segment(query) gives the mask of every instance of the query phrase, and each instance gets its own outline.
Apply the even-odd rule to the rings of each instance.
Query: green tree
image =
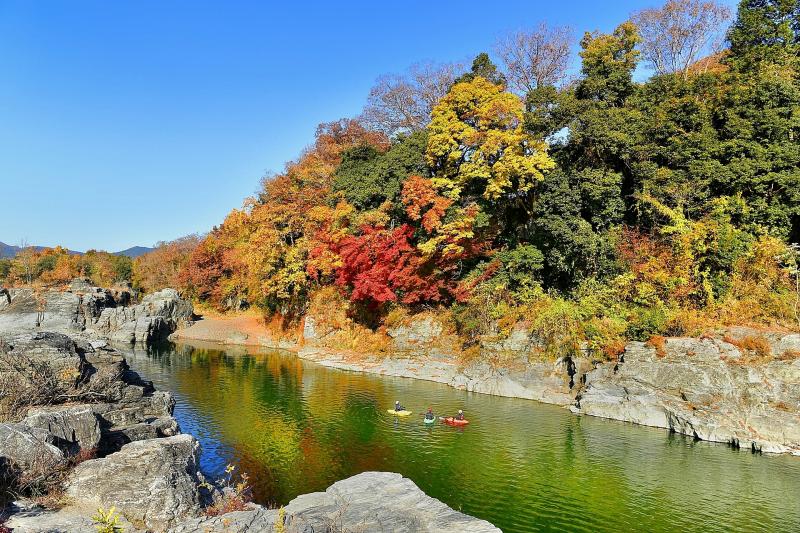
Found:
[[[577,86],[578,98],[597,100],[612,106],[619,106],[624,104],[627,97],[631,95],[635,89],[632,79],[632,74],[637,64],[640,53],[635,47],[640,40],[636,26],[630,22],[625,22],[617,27],[612,34],[586,33],[581,41],[582,73],[584,77]]]
[[[739,69],[751,69],[761,65],[775,63],[796,62],[800,51],[800,3],[796,0],[741,0],[738,8],[737,19],[728,32],[731,54],[727,62]]]
[[[8,278],[12,268],[12,259],[0,259],[0,283],[5,282]]]
[[[455,83],[470,82],[479,77],[483,78],[497,85],[506,86],[506,79],[504,74],[498,70],[497,66],[492,61],[487,53],[482,52],[477,55],[473,61],[470,72],[464,74],[456,79]]]
[[[424,156],[427,143],[427,132],[419,131],[407,136],[400,136],[392,145],[388,151],[382,153],[372,146],[362,145],[351,148],[343,153],[342,162],[336,170],[333,185],[334,192],[341,192],[350,204],[361,210],[376,209],[387,200],[399,206],[399,198],[402,182],[410,175],[428,176],[428,171]]]

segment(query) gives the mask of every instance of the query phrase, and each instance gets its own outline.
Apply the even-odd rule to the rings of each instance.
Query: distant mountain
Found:
[[[8,258],[12,258],[24,248],[18,246],[10,245],[0,242],[0,259]],[[37,251],[42,250],[49,247],[39,246],[30,246]],[[67,250],[69,254],[77,255],[81,255],[83,253],[71,250]]]
[[[112,255],[125,256],[135,258],[153,250],[153,248],[139,246],[135,246],[115,253]],[[23,249],[21,247],[10,245],[0,242],[0,259],[8,258],[12,258]],[[76,255],[83,255],[83,252],[80,252],[69,250],[68,253]],[[38,251],[47,248],[42,246],[33,246],[31,247]]]
[[[136,246],[114,253],[114,255],[122,256],[126,256],[131,258],[135,258],[145,254],[151,252],[154,248],[140,246]]]
[[[0,242],[0,259],[9,258],[14,257],[19,250],[19,248],[15,246],[8,245],[4,243]]]

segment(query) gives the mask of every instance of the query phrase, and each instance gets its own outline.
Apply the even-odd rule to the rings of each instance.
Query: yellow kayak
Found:
[[[386,411],[390,414],[397,416],[408,416],[412,414],[412,411],[404,410],[400,411],[396,411],[393,409],[389,409]]]

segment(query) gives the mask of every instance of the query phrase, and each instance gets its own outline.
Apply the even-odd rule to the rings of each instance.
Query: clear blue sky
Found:
[[[117,250],[208,230],[256,189],[264,172],[279,171],[311,141],[317,123],[358,114],[375,78],[382,73],[399,72],[415,62],[469,60],[481,50],[490,50],[498,36],[509,30],[529,27],[541,21],[572,26],[578,34],[593,29],[608,31],[635,9],[661,3],[657,0],[598,2],[591,0],[476,2],[425,1],[401,2],[285,2],[278,6],[266,2],[134,1],[55,1],[1,0],[0,13],[0,241],[16,245],[22,238],[33,244]]]

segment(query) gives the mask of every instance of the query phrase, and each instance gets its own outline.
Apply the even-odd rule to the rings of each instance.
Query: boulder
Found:
[[[53,444],[54,438],[48,431],[40,428],[32,428],[22,424],[5,423],[0,425],[0,457],[6,458],[5,464],[9,463],[24,471],[33,470],[46,470],[63,463],[65,459],[61,450]]]
[[[44,404],[64,401],[66,395],[75,389],[84,377],[88,366],[79,347],[70,337],[59,333],[42,332],[18,334],[4,338],[4,346],[0,346],[0,379],[4,393],[3,403]],[[12,405],[5,405],[3,409],[16,408]]]
[[[150,343],[165,339],[180,326],[190,323],[193,313],[192,305],[190,301],[182,299],[177,291],[173,289],[166,289],[145,296],[140,304],[128,307],[117,307],[103,310],[98,318],[93,322],[92,326],[100,335],[108,337],[111,341],[129,344],[142,343]]]
[[[198,471],[199,457],[199,444],[191,435],[179,435],[171,437],[138,441],[127,444],[118,451],[104,458],[87,461],[79,464],[66,482],[66,495],[85,505],[108,507],[113,505],[132,522],[142,524],[157,531],[164,531],[190,518],[198,516],[201,512],[200,479]]]
[[[28,415],[21,423],[29,427],[44,429],[54,437],[56,445],[65,452],[73,456],[81,452],[92,452],[97,450],[101,439],[101,431],[99,419],[90,405],[77,405],[75,406],[59,406],[37,407],[28,410]]]
[[[286,531],[310,532],[321,531],[389,531],[397,533],[500,533],[499,529],[487,522],[453,510],[439,500],[428,496],[411,481],[396,473],[382,472],[366,472],[333,484],[324,492],[301,495],[284,507]],[[253,505],[251,510],[235,512],[212,518],[206,518],[189,521],[173,529],[174,533],[241,533],[259,531],[272,531],[280,515],[279,511],[266,509]]]

